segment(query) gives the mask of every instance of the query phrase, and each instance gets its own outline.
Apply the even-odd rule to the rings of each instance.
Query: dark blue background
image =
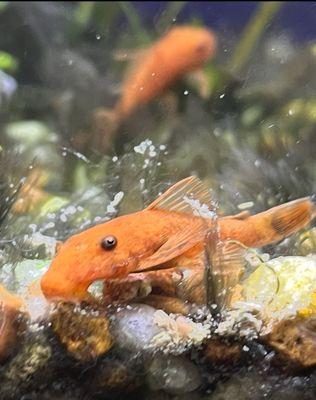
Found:
[[[196,1],[198,2],[189,1],[183,8],[177,19],[177,22],[185,22],[192,16],[198,16],[203,22],[216,30],[226,26],[233,32],[240,33],[253,14],[259,2],[206,2]],[[285,2],[275,18],[273,24],[277,28],[290,32],[293,39],[299,42],[316,40],[316,2],[302,2],[296,1],[294,2]],[[164,1],[145,2],[137,1],[133,3],[142,16],[144,24],[152,24],[155,19],[162,13],[168,2]]]

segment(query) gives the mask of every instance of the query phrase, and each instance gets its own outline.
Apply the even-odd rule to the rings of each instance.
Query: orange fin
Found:
[[[244,256],[245,252],[244,246],[234,241],[219,241],[217,234],[215,231],[209,234],[205,247],[206,261],[206,267],[205,271],[206,275],[206,280],[208,295],[208,304],[217,304],[217,312],[222,310],[230,306],[235,287],[239,283],[244,271],[246,263]]]
[[[173,281],[176,282],[176,295],[183,300],[188,301],[192,303],[205,305],[207,301],[207,292],[208,292],[205,279],[206,279],[205,268],[206,261],[204,252],[202,247],[202,251],[196,252],[194,248],[194,254],[190,251],[177,258],[176,262],[177,268],[175,268],[173,276],[177,276],[179,273],[181,278],[178,280],[173,278]]]
[[[316,216],[316,208],[310,197],[300,199],[274,207],[266,211],[253,216],[251,218],[259,235],[263,235],[262,242],[263,244],[276,242],[294,233],[308,225]]]
[[[208,230],[207,225],[203,223],[200,219],[196,219],[191,221],[189,229],[185,229],[180,233],[174,235],[169,238],[154,254],[147,258],[141,261],[138,266],[136,271],[138,272],[151,270],[154,266],[156,271],[158,266],[165,263],[179,256],[193,247],[199,243],[203,242]],[[161,268],[168,268],[162,265]]]
[[[275,231],[283,236],[287,236],[295,232],[299,229],[307,225],[316,215],[316,210],[315,206],[309,198],[302,198],[276,207],[267,212],[271,213],[271,225],[275,230]]]
[[[201,98],[205,100],[209,98],[210,93],[211,95],[210,80],[208,75],[202,68],[191,72],[186,75],[185,80],[196,89]]]
[[[202,182],[196,176],[191,176],[184,179],[174,185],[170,188],[147,207],[147,210],[159,209],[178,212],[186,213],[197,216],[206,216],[208,211],[213,211],[212,202],[210,192]],[[206,206],[208,210],[205,210],[206,215],[203,215],[203,208]]]

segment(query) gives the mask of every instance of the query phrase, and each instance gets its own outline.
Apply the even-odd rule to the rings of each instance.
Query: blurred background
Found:
[[[224,213],[246,208],[255,211],[315,192],[315,175],[316,77],[316,2],[0,2],[0,121],[2,156],[3,199],[16,197],[19,183],[25,176],[28,183],[24,188],[25,201],[14,207],[15,218],[25,218],[25,225],[19,220],[18,226],[29,227],[28,220],[36,221],[41,231],[62,238],[97,221],[142,208],[170,184],[190,174],[195,174],[207,181]],[[167,88],[166,93],[159,93],[114,125],[111,112],[122,96],[129,71],[142,68],[144,57],[170,29],[182,24],[211,29],[217,41],[216,51],[199,69],[200,75],[192,76],[183,74]],[[67,205],[76,207],[67,221],[59,220]],[[7,218],[8,203],[4,200],[3,211]],[[169,58],[177,60],[176,50]]]

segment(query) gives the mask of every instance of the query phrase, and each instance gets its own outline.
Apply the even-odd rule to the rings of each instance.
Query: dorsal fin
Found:
[[[181,212],[203,217],[207,217],[211,218],[213,209],[212,205],[210,192],[198,178],[194,176],[187,177],[174,185],[170,188],[147,207],[147,210],[161,209],[170,211]]]

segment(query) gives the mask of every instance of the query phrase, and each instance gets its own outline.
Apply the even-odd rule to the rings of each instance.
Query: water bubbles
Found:
[[[213,135],[216,137],[220,137],[221,133],[222,133],[221,129],[217,128],[216,127],[213,131]]]
[[[100,34],[96,34],[96,39],[99,40],[101,39],[101,35]]]
[[[65,223],[67,222],[67,216],[65,214],[61,214],[60,216],[60,220]]]
[[[155,157],[157,154],[156,150],[155,152],[156,149],[154,145],[151,145],[149,148],[149,157]]]
[[[259,168],[261,165],[261,161],[257,159],[257,161],[256,159],[254,163],[255,167]]]
[[[114,197],[114,198],[107,207],[107,213],[115,213],[116,211],[116,206],[120,203],[124,196],[124,192],[120,191]]]
[[[200,217],[213,219],[216,215],[217,214],[213,212],[215,211],[210,210],[207,204],[201,204],[199,200],[193,199],[186,196],[183,197],[184,202],[190,205],[193,211],[193,214]]]
[[[148,148],[152,145],[152,141],[148,139],[146,139],[138,145],[136,146],[134,146],[134,150],[136,153],[144,155],[147,149]]]
[[[237,207],[239,208],[237,209],[244,210],[249,209],[253,207],[254,206],[254,202],[252,201],[247,201],[249,202],[240,203]]]
[[[143,169],[146,169],[149,165],[150,160],[148,159],[146,159],[144,160]]]

